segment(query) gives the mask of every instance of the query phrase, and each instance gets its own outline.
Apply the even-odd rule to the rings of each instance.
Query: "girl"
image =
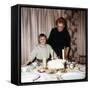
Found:
[[[33,60],[37,60],[38,65],[40,66],[42,63],[43,58],[45,58],[47,60],[51,59],[50,58],[51,53],[54,53],[52,52],[53,50],[50,45],[46,44],[47,40],[47,38],[45,34],[40,34],[38,40],[39,44],[34,48],[30,55],[30,59],[23,65],[27,65],[29,62],[33,62]],[[55,52],[53,55],[55,56],[52,56],[56,58],[56,55]]]

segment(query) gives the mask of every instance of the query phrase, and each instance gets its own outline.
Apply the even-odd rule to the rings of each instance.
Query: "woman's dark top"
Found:
[[[62,49],[65,47],[70,47],[70,36],[67,30],[64,30],[60,32],[56,29],[58,28],[53,28],[51,31],[50,35],[48,39],[47,43],[51,45],[51,46],[54,50],[56,53],[58,57],[62,58]]]

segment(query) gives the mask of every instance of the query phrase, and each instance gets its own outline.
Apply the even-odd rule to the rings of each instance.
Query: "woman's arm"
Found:
[[[55,30],[54,28],[53,28],[50,33],[49,37],[47,41],[47,44],[52,45],[50,46],[54,47],[54,36],[55,32],[54,34]]]
[[[68,59],[69,52],[70,48],[70,44],[71,40],[68,30],[65,34],[65,59]]]
[[[69,50],[71,48],[67,47],[65,49],[65,59],[68,59],[68,56]]]
[[[49,44],[49,52],[50,54],[53,53],[53,58],[58,58],[55,52]]]

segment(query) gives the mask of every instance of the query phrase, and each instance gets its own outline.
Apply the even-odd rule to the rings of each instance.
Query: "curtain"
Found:
[[[70,54],[74,59],[78,59],[77,55],[81,54],[82,55],[86,55],[85,50],[86,50],[85,41],[85,36],[86,38],[85,33],[85,12],[83,11],[66,10],[62,9],[50,9],[42,8],[44,9],[40,8],[23,8],[25,7],[21,8],[21,64],[24,64],[29,58],[30,54],[33,49],[38,43],[38,35],[41,33],[43,33],[47,35],[48,38],[50,33],[50,32],[53,27],[55,27],[55,20],[60,17],[64,17],[67,21],[68,26],[68,30],[70,34],[71,38],[71,47],[72,49]],[[74,45],[76,42],[76,46]],[[75,55],[76,52],[76,57]],[[75,47],[75,51],[74,49]]]

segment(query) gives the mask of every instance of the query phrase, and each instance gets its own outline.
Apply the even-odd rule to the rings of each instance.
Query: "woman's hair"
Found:
[[[38,42],[40,43],[39,39],[42,37],[45,37],[47,42],[47,36],[45,34],[41,33],[38,37]]]
[[[65,25],[64,30],[67,30],[67,22],[63,17],[59,17],[59,19],[58,17],[55,23],[57,25],[59,23],[61,23]]]
[[[57,25],[59,23],[64,23],[62,24],[66,25],[66,21],[63,17],[59,17],[58,19],[57,17],[56,24]]]

